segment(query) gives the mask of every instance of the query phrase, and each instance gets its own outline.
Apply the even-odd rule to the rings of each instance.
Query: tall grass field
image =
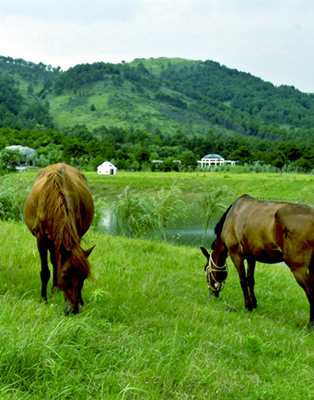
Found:
[[[229,260],[229,274],[226,285],[219,298],[209,297],[204,269],[206,261],[199,249],[187,246],[175,246],[154,241],[108,236],[92,228],[84,237],[82,248],[96,247],[90,257],[94,279],[85,282],[83,293],[85,305],[82,313],[67,318],[64,314],[64,300],[61,292],[55,293],[46,304],[40,301],[40,262],[35,239],[22,222],[2,221],[0,227],[0,399],[76,400],[131,399],[310,399],[314,398],[314,332],[308,329],[309,307],[305,294],[285,265],[256,264],[256,292],[258,307],[252,312],[246,311],[237,273]],[[221,184],[232,181],[234,195],[238,195],[237,189],[258,197],[257,188],[268,187],[269,198],[289,198],[296,201],[306,193],[311,204],[312,177],[302,176],[248,176],[229,178],[219,174],[207,175],[186,174],[181,177],[187,192],[196,194],[203,179],[214,179]],[[154,190],[172,179],[180,180],[180,175],[156,175],[155,183],[152,175],[128,174],[115,177],[116,182],[91,174],[87,174],[94,195],[117,191],[125,180],[144,191]],[[35,175],[7,177],[16,189],[22,192],[28,188]],[[265,183],[256,184],[257,178]],[[6,187],[2,179],[0,187]]]

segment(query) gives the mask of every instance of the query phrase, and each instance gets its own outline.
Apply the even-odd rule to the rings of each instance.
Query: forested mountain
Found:
[[[64,72],[58,68],[0,56],[0,126],[2,132],[0,146],[26,141],[24,131],[32,131],[29,137],[37,137],[37,147],[39,138],[44,135],[46,142],[58,146],[67,157],[78,158],[84,155],[95,157],[87,147],[94,142],[94,148],[103,146],[108,150],[96,154],[101,158],[130,160],[129,164],[134,166],[135,154],[140,149],[147,149],[147,155],[138,156],[139,164],[152,158],[166,159],[170,157],[177,158],[183,154],[198,158],[209,152],[219,153],[226,157],[237,159],[242,162],[258,161],[278,165],[293,163],[306,170],[314,168],[314,154],[312,150],[314,138],[314,95],[303,93],[290,86],[275,86],[249,74],[225,67],[216,62],[161,58],[157,59],[139,59],[129,63],[113,64],[101,62],[78,65]],[[61,143],[51,143],[50,137],[60,137],[57,131],[63,136]],[[76,144],[76,150],[67,147],[69,143]],[[34,147],[34,143],[29,140],[27,144]],[[38,150],[43,151],[42,144]]]

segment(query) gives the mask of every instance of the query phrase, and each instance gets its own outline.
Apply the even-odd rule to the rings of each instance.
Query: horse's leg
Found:
[[[255,308],[257,307],[257,302],[254,291],[255,282],[254,275],[255,267],[256,263],[255,259],[251,258],[247,260],[248,265],[247,276],[247,281],[249,289],[252,307]]]
[[[307,296],[310,304],[310,321],[309,325],[313,330],[314,328],[314,265],[313,258],[309,266],[309,285],[310,283],[309,291],[309,295]]]
[[[306,265],[299,266],[301,265],[296,266],[289,264],[290,268],[295,277],[295,278],[300,286],[302,287],[306,294],[310,305],[310,321],[309,326],[314,329],[314,278]]]
[[[314,297],[311,295],[307,295],[308,301],[309,299],[310,309],[310,318],[309,327],[313,329],[314,331]]]
[[[57,262],[56,258],[54,245],[52,241],[49,242],[49,247],[50,257],[51,263],[53,267],[53,283],[51,291],[53,295],[54,291],[55,293],[55,288],[58,287],[57,282]]]
[[[239,275],[241,287],[243,292],[245,302],[245,306],[248,311],[252,311],[253,307],[252,306],[251,297],[250,299],[248,288],[245,268],[244,261],[239,255],[235,254],[230,254],[230,258],[231,256],[233,262],[237,269]]]
[[[47,250],[47,244],[46,240],[42,238],[38,238],[37,240],[37,244],[40,257],[41,261],[41,276],[42,286],[41,295],[43,299],[47,302],[47,285],[50,278],[50,272],[48,267]]]

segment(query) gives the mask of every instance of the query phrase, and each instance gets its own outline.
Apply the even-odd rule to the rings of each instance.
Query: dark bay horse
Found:
[[[66,164],[55,164],[41,170],[38,174],[34,184],[27,197],[24,209],[24,219],[30,231],[37,239],[37,244],[41,262],[41,275],[42,287],[41,294],[44,300],[47,301],[47,286],[50,276],[48,265],[47,253],[50,252],[50,258],[53,268],[53,290],[56,286],[63,292],[66,303],[65,310],[66,314],[73,313],[78,313],[83,302],[81,293],[85,279],[91,276],[90,264],[87,259],[93,248],[85,251],[80,244],[81,238],[86,232],[90,226],[94,215],[94,203],[84,175],[76,169]]]
[[[310,327],[314,328],[314,209],[304,204],[298,204],[283,202],[260,201],[248,195],[243,195],[225,212],[215,227],[216,238],[212,245],[212,251],[209,255],[205,248],[200,248],[207,259],[206,269],[210,294],[214,293],[217,298],[227,277],[227,269],[226,258],[230,257],[238,272],[245,302],[245,307],[250,311],[258,305],[254,292],[254,272],[256,261],[263,263],[276,263],[284,261],[288,266],[294,275],[296,280],[306,293],[310,306]],[[244,260],[247,260],[247,275],[245,269]]]

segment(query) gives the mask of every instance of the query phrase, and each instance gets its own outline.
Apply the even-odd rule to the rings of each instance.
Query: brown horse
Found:
[[[200,248],[207,259],[206,269],[209,286],[209,292],[215,294],[217,298],[227,277],[227,267],[226,258],[230,256],[238,272],[245,302],[245,307],[250,311],[258,305],[254,292],[254,272],[256,261],[264,263],[276,263],[284,261],[291,270],[300,286],[305,290],[310,306],[310,326],[314,329],[314,209],[304,204],[297,204],[282,202],[260,201],[248,195],[243,195],[225,212],[215,227],[216,238],[212,245],[212,253],[208,254],[205,248]],[[247,276],[245,269],[244,260],[247,260]]]
[[[41,275],[42,287],[41,294],[44,300],[47,301],[47,286],[50,276],[47,257],[49,249],[53,270],[53,283],[52,290],[56,287],[63,291],[66,303],[65,310],[66,314],[73,313],[78,313],[83,302],[81,293],[85,279],[91,276],[90,264],[87,259],[93,248],[84,251],[80,244],[81,238],[89,228],[94,214],[94,206],[92,196],[88,188],[85,176],[75,168],[65,164],[54,164],[40,171],[37,176],[34,184],[27,197],[24,210],[25,221],[30,231],[37,239],[37,244],[41,262]]]

